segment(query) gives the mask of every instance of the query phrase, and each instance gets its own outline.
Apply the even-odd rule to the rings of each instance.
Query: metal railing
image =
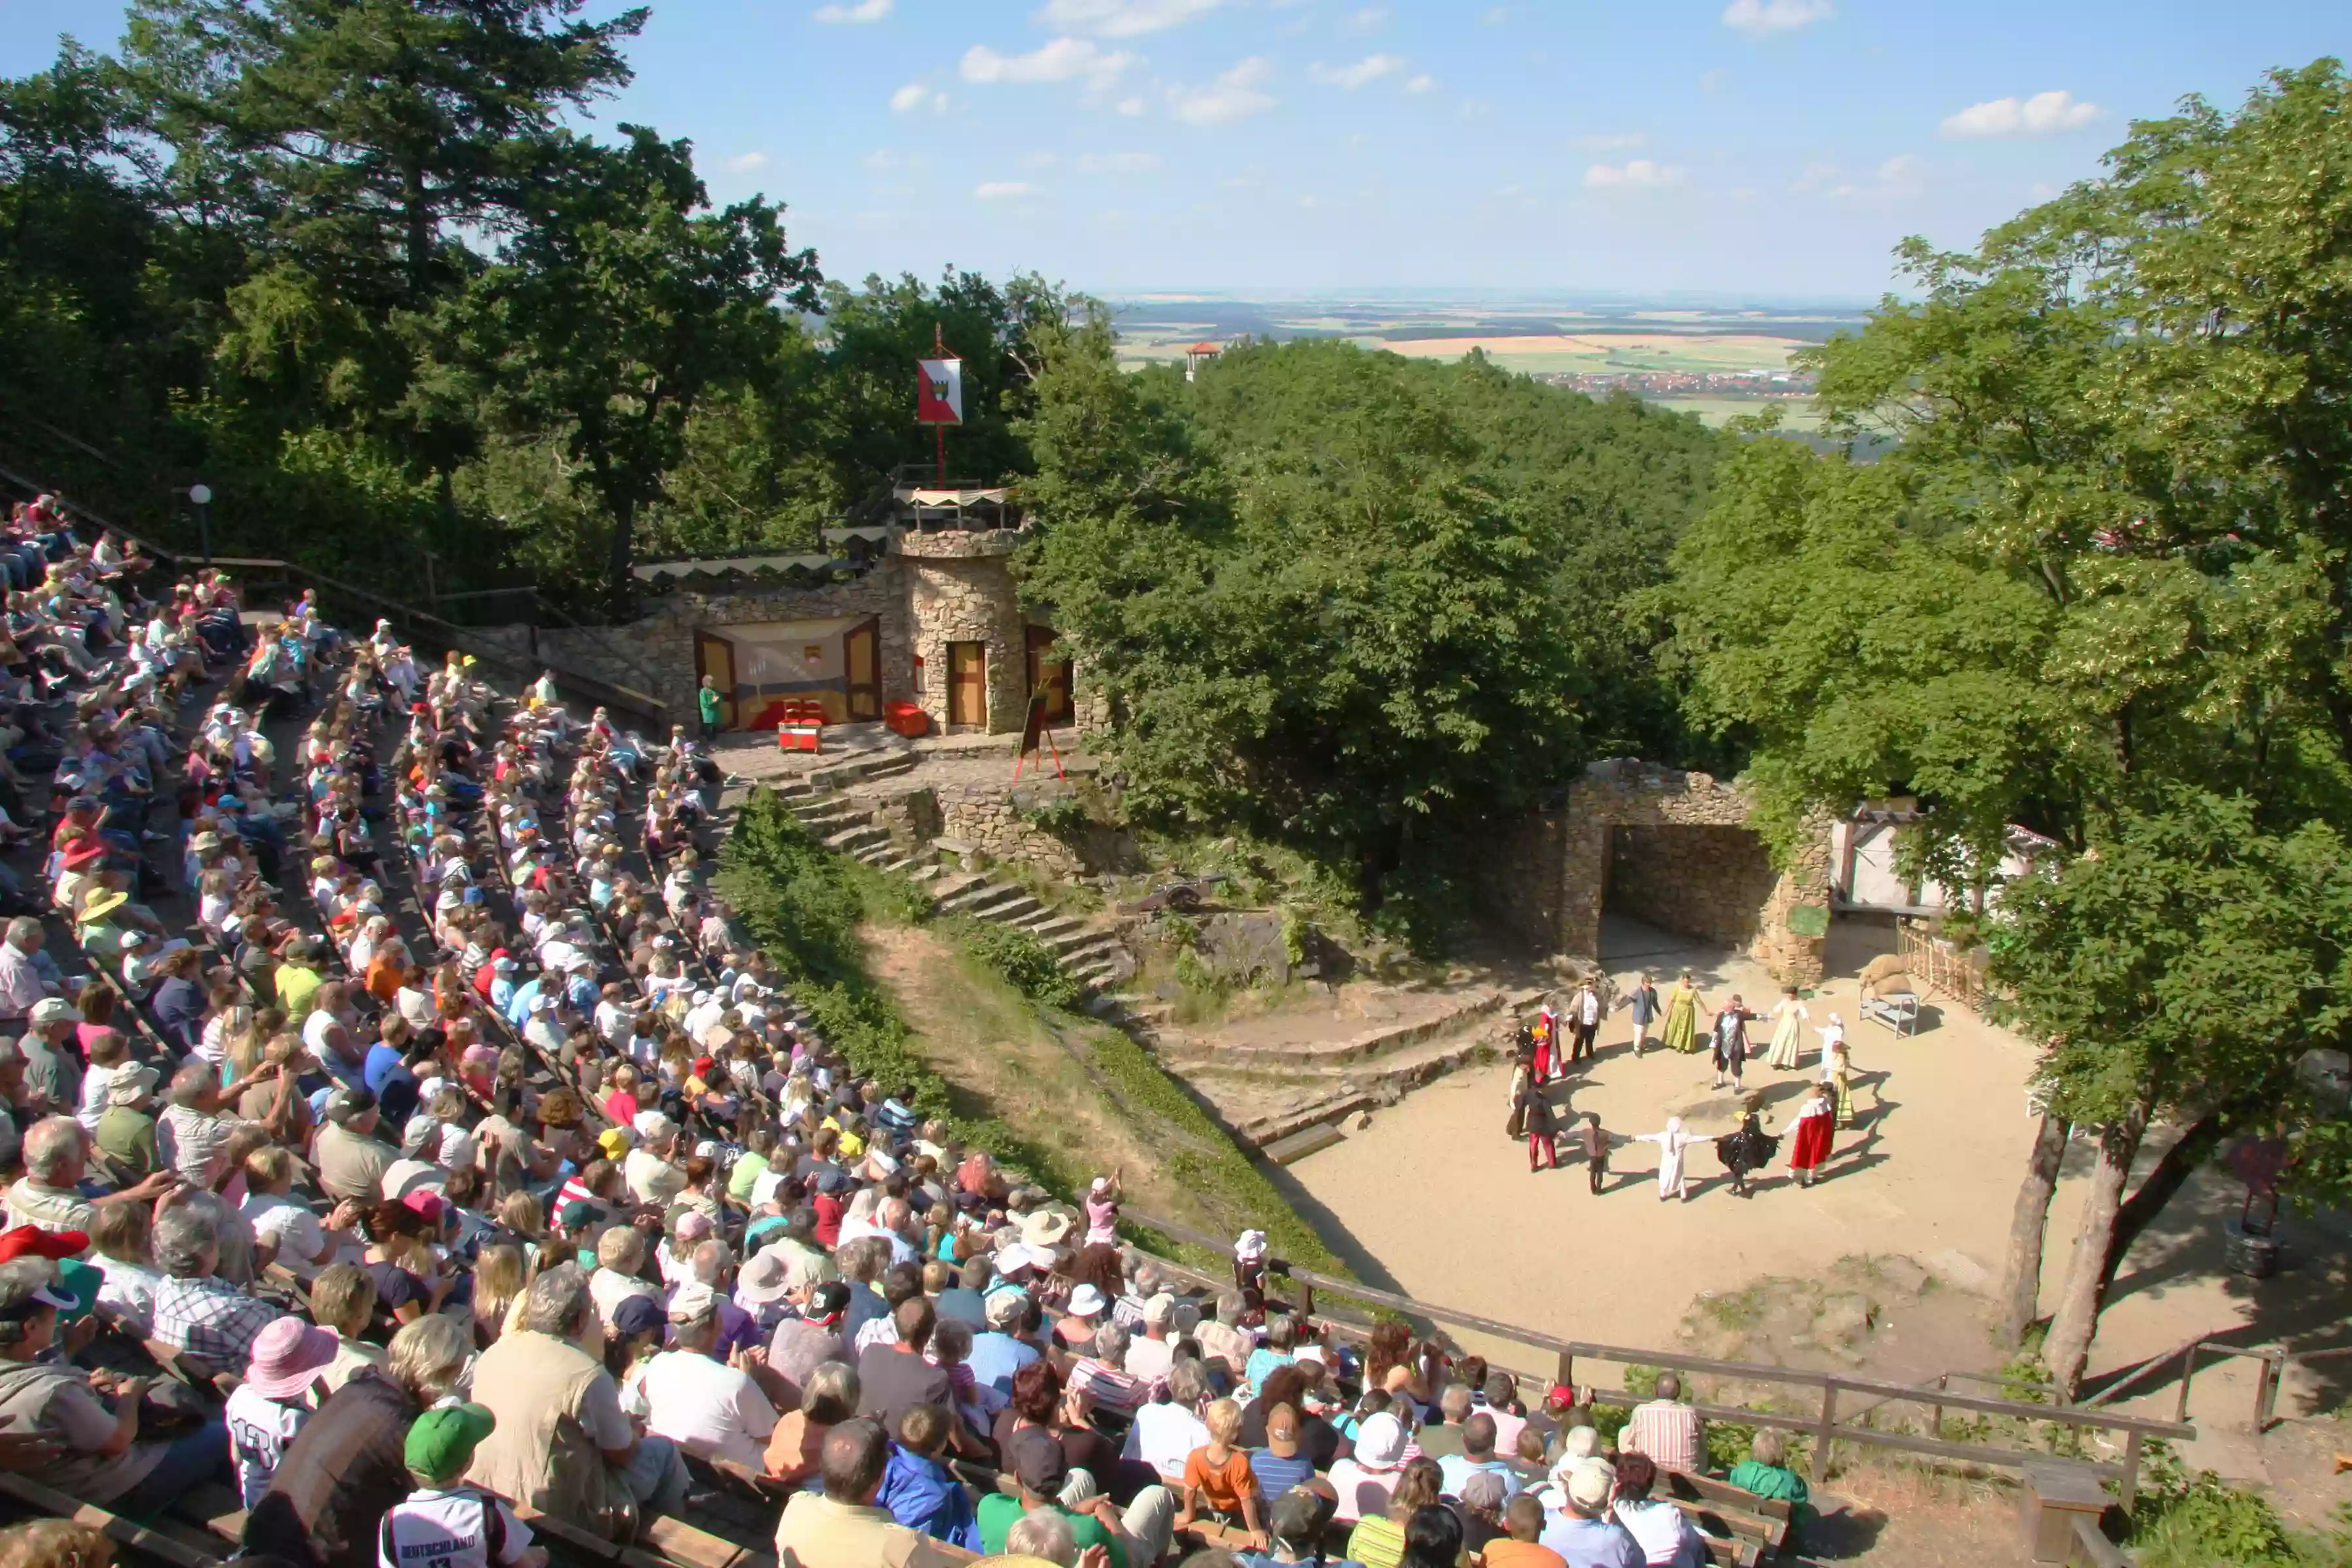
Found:
[[[1720,1380],[1800,1389],[1815,1408],[1804,1414],[1751,1405],[1692,1405],[1703,1419],[1789,1430],[1812,1437],[1811,1469],[1815,1485],[1826,1480],[1832,1445],[1843,1442],[1990,1468],[2020,1469],[2028,1460],[2047,1460],[2048,1452],[1956,1442],[1861,1425],[1857,1417],[1894,1402],[1921,1405],[1934,1410],[1937,1434],[1947,1408],[2023,1423],[2042,1423],[2121,1436],[2124,1451],[2118,1462],[2078,1461],[2085,1470],[2116,1484],[2124,1509],[2133,1507],[2147,1438],[2189,1439],[2197,1436],[2192,1425],[2130,1416],[2086,1405],[2030,1403],[1953,1391],[1947,1384],[1932,1386],[1565,1339],[1293,1267],[1290,1276],[1315,1288],[1414,1320],[1465,1329],[1555,1356],[1557,1372],[1550,1375],[1504,1367],[1524,1382],[1573,1385],[1576,1359],[1685,1373]],[[1179,1241],[1222,1254],[1223,1241],[1129,1208],[1128,1218]],[[1154,1260],[1177,1274],[1221,1290],[1232,1282],[1170,1259]],[[1364,1328],[1318,1310],[1317,1316],[1359,1334]]]

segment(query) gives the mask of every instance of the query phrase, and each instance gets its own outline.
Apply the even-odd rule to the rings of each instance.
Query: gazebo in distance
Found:
[[[1222,344],[1202,340],[1191,345],[1185,351],[1187,382],[1196,381],[1198,371],[1202,365],[1216,357],[1222,352]]]

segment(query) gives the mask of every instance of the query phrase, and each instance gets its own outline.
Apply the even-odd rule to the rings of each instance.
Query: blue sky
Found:
[[[2146,0],[654,0],[630,89],[598,113],[689,137],[718,200],[761,193],[787,203],[794,241],[816,247],[828,274],[1032,269],[1093,290],[1446,288],[1808,300],[1869,299],[1889,285],[1888,250],[1911,232],[1955,246],[2095,166],[2132,118],[2159,114],[2190,90],[2234,103],[2268,67],[2298,64],[2352,45],[2352,13],[2336,2]],[[0,70],[14,74],[46,64],[60,30],[110,47],[120,12],[101,0],[9,0],[0,10]]]

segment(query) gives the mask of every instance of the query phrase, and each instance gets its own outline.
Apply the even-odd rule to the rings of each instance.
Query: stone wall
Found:
[[[911,695],[911,652],[902,567],[887,559],[856,578],[806,590],[750,585],[711,593],[681,586],[646,600],[646,614],[626,626],[608,628],[541,628],[536,636],[542,664],[642,691],[667,703],[674,722],[692,724],[696,711],[695,629],[742,624],[871,616],[879,617],[878,647],[884,701],[905,700]],[[524,627],[500,627],[472,634],[521,652],[530,635]]]
[[[1665,931],[1743,948],[1752,943],[1760,930],[1766,904],[1780,879],[1760,837],[1742,826],[1626,825],[1613,828],[1605,896],[1610,908]]]
[[[943,784],[936,791],[944,836],[965,842],[994,860],[1023,860],[1055,877],[1066,879],[1086,875],[1087,868],[1074,847],[1027,820],[1016,797],[1008,795],[1003,788],[979,784]]]
[[[950,670],[948,644],[977,641],[985,647],[985,730],[992,734],[1021,730],[1029,699],[1025,626],[1007,562],[1020,540],[1012,532],[943,531],[903,534],[894,548],[908,578],[913,657],[922,659],[925,683],[918,700],[939,729],[948,727]]]
[[[1538,950],[1591,960],[1599,955],[1601,906],[1613,893],[1628,912],[1669,929],[1743,947],[1784,982],[1809,985],[1821,978],[1823,941],[1797,935],[1788,922],[1799,907],[1827,907],[1829,866],[1827,820],[1811,824],[1794,865],[1775,870],[1748,823],[1752,806],[1745,792],[1707,776],[1622,759],[1596,763],[1570,788],[1563,809],[1535,813],[1494,833],[1495,850],[1473,878],[1496,922]]]

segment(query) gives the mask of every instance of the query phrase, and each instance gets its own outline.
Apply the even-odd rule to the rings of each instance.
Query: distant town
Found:
[[[1646,398],[1688,397],[1699,395],[1808,398],[1817,391],[1816,378],[1806,373],[1785,371],[1723,371],[1708,372],[1615,369],[1600,371],[1532,372],[1532,379],[1596,395],[1621,390]]]

